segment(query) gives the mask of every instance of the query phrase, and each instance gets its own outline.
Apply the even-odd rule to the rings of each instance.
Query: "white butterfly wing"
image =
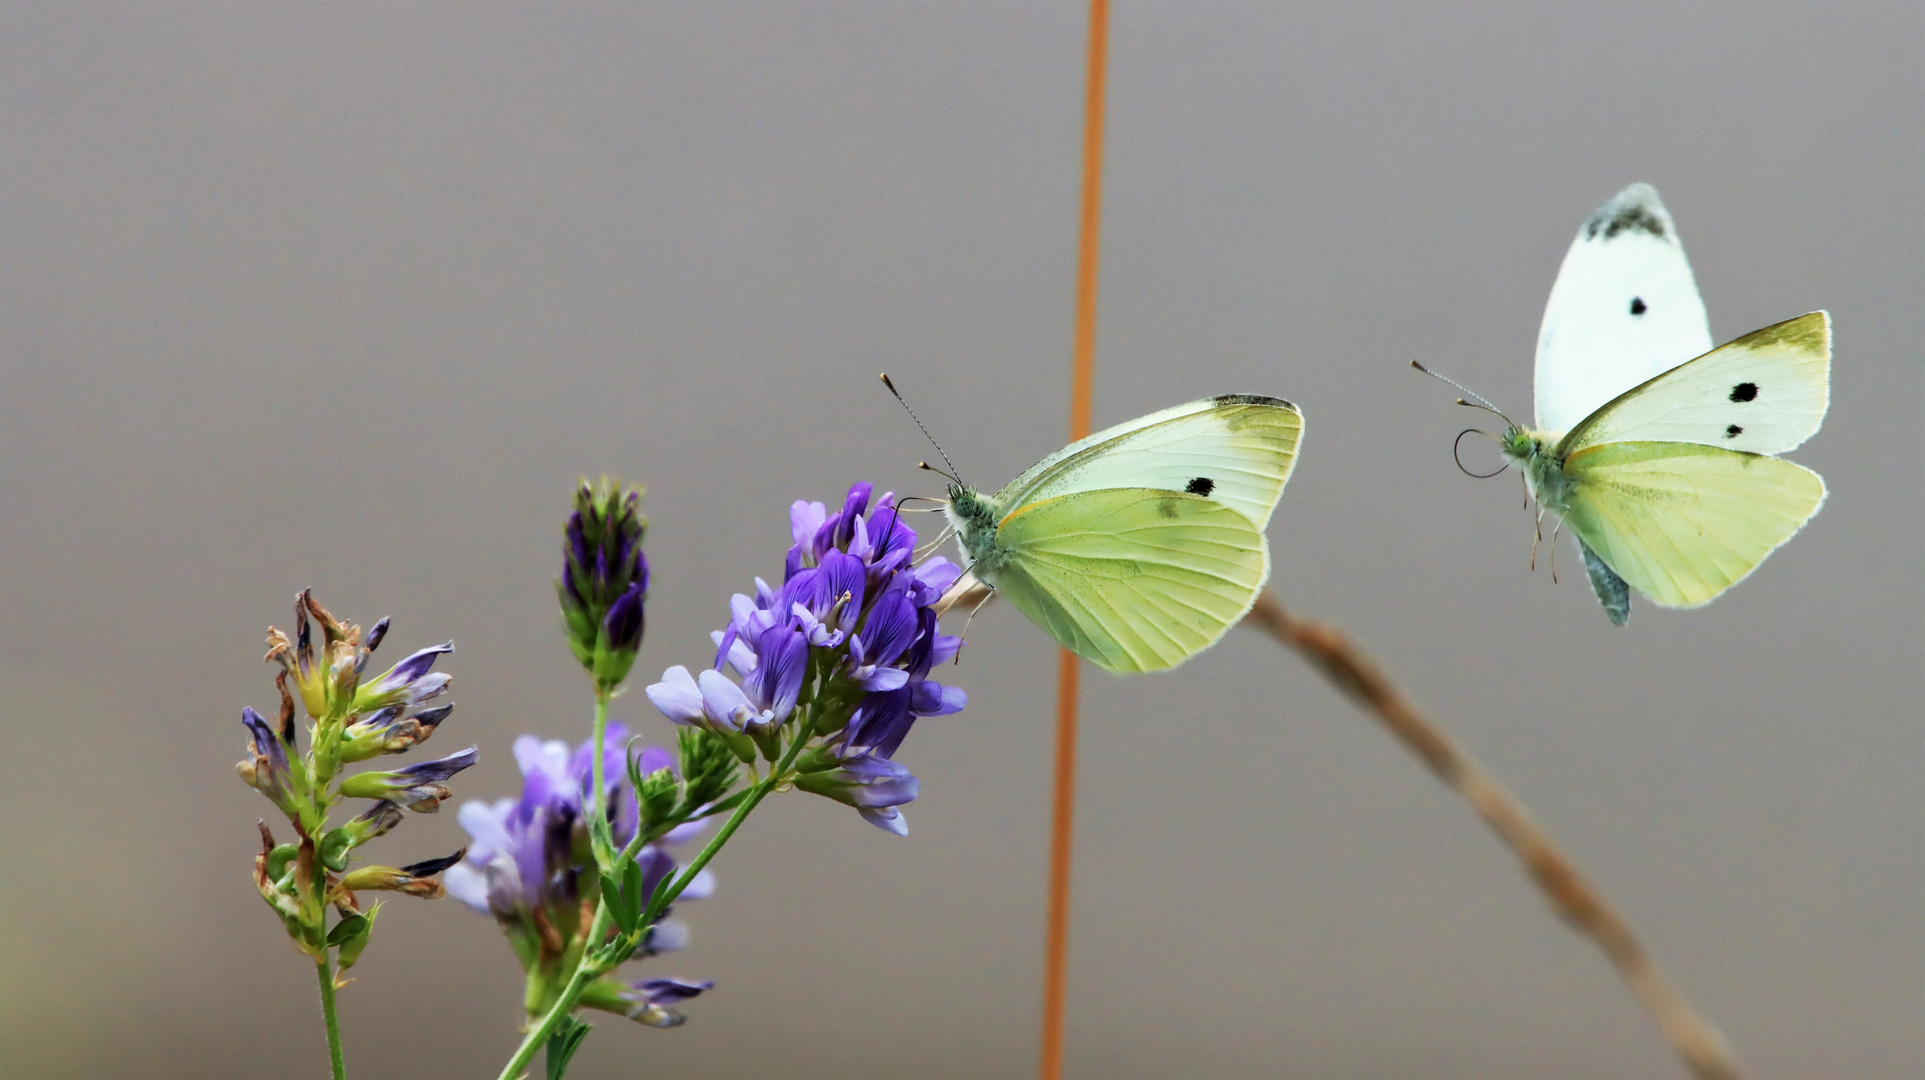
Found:
[[[1198,494],[1238,511],[1261,530],[1268,522],[1296,460],[1302,429],[1302,415],[1290,401],[1257,395],[1223,395],[1176,406],[1106,429],[1065,447],[1020,475],[995,496],[1007,513],[1042,500],[1080,492],[1111,488],[1154,489]]]
[[[1582,422],[1557,448],[1561,458],[1604,443],[1631,441],[1693,443],[1758,454],[1780,454],[1798,446],[1818,430],[1829,406],[1830,327],[1828,314],[1821,310],[1750,333],[1627,391]]]
[[[1550,295],[1539,336],[1534,379],[1537,428],[1562,433],[1623,392],[1712,348],[1706,312],[1674,224],[1654,188],[1640,182],[1625,188],[1588,218],[1567,253]]]

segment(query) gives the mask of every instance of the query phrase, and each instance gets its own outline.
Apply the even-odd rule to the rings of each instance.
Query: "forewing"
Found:
[[[1539,335],[1534,379],[1537,426],[1542,431],[1567,431],[1600,406],[1627,389],[1711,349],[1712,343],[1705,309],[1672,219],[1653,188],[1642,183],[1629,186],[1587,218],[1567,253],[1552,290]]]
[[[1286,400],[1256,395],[1225,395],[1176,406],[1096,433],[1048,457],[1010,483],[996,497],[1001,506],[1018,507],[1077,492],[1109,488],[1146,488],[1196,493],[1237,511],[1261,529],[1267,524],[1295,463],[1303,426],[1300,411]]]
[[[1749,574],[1818,511],[1827,493],[1819,474],[1782,459],[1678,442],[1615,442],[1574,454],[1564,464],[1575,490],[1564,521],[1617,576],[1662,606],[1687,608],[1703,605]]]
[[[1558,451],[1567,456],[1586,447],[1621,441],[1690,442],[1752,453],[1779,454],[1798,446],[1819,429],[1829,403],[1830,328],[1828,314],[1821,310],[1748,334],[1648,381],[1607,404],[1566,436]]]
[[[1268,574],[1268,550],[1261,531],[1241,512],[1203,497],[1164,490],[1108,488],[1066,495],[1021,507],[1003,520],[997,538],[1010,560],[988,577],[997,590],[1059,642],[1095,664],[1115,672],[1155,671],[1172,667],[1215,642],[1248,612]]]

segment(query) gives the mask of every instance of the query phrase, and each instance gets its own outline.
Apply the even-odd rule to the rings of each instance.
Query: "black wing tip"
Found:
[[[1298,412],[1296,407],[1291,401],[1276,397],[1257,394],[1225,394],[1212,397],[1210,401],[1216,405],[1258,405],[1283,408]]]
[[[1656,189],[1648,183],[1638,182],[1627,186],[1596,210],[1586,221],[1581,234],[1586,239],[1611,239],[1625,232],[1641,232],[1665,241],[1676,242],[1675,226]]]

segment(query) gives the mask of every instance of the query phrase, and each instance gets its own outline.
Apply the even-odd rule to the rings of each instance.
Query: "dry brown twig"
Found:
[[[1637,939],[1627,922],[1617,913],[1523,806],[1496,778],[1427,718],[1395,687],[1376,664],[1335,627],[1291,616],[1267,589],[1244,621],[1298,652],[1350,698],[1375,717],[1446,785],[1462,796],[1521,861],[1556,913],[1596,942],[1683,1061],[1700,1080],[1740,1080],[1742,1074],[1732,1050],[1719,1031],[1694,1008]]]

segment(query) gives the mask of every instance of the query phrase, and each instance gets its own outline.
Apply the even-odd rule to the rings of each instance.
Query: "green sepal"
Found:
[[[546,1080],[562,1080],[569,1063],[590,1030],[590,1025],[571,1015],[563,1018],[549,1038],[545,1047]]]
[[[752,735],[743,734],[760,752],[765,759],[772,764],[778,762],[783,757],[783,745],[781,733],[779,729],[760,734]]]

